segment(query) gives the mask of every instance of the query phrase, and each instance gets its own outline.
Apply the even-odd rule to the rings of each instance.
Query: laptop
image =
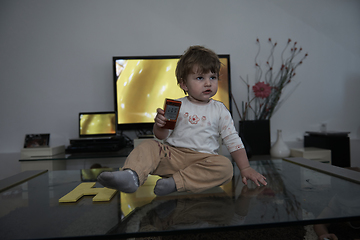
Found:
[[[78,118],[79,134],[79,138],[83,139],[86,138],[111,138],[116,136],[115,112],[80,112]]]
[[[127,141],[122,137],[116,136],[116,122],[115,118],[116,118],[115,112],[80,112],[78,118],[79,134],[79,138],[75,139],[70,139],[70,145],[67,147],[65,152],[69,154],[87,154],[91,153],[92,155],[98,152],[103,156],[105,152],[111,152],[118,151],[127,146]]]

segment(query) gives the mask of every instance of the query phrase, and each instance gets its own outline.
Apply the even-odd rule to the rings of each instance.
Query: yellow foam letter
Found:
[[[110,201],[117,191],[117,190],[106,188],[93,188],[93,186],[97,183],[93,182],[89,182],[91,183],[82,183],[77,186],[77,187],[67,194],[61,198],[60,197],[59,202],[75,202],[81,198],[82,196],[95,195],[95,196],[92,201]]]

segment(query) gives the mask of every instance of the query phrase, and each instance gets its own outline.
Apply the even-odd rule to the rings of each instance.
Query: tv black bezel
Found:
[[[122,133],[122,131],[135,130],[143,130],[152,131],[153,126],[154,122],[132,123],[127,123],[119,124],[118,121],[117,91],[116,84],[117,80],[116,71],[116,60],[125,59],[123,60],[132,59],[179,59],[182,55],[152,55],[148,56],[112,56],[113,76],[113,87],[114,101],[114,105],[116,120],[115,118],[116,123],[115,124],[117,134]],[[232,115],[232,110],[231,87],[231,79],[230,58],[230,54],[218,54],[218,58],[227,58],[228,78],[228,82],[229,104],[229,110]],[[221,82],[221,77],[220,80]]]

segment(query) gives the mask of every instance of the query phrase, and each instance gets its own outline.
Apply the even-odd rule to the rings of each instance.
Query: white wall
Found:
[[[145,55],[180,54],[190,45],[199,44],[207,46],[218,53],[231,55],[232,87],[238,104],[246,98],[244,86],[238,77],[248,75],[252,82],[254,77],[253,60],[257,50],[255,40],[259,38],[265,51],[266,39],[270,37],[278,42],[280,50],[289,37],[298,42],[309,55],[297,72],[295,80],[301,82],[298,88],[273,117],[271,121],[272,141],[277,129],[282,129],[284,141],[298,141],[306,131],[318,131],[321,123],[327,123],[328,130],[349,131],[352,139],[360,139],[360,66],[360,2],[356,0],[196,0],[144,0],[124,1],[108,0],[104,1],[90,0],[1,0],[0,8],[0,153],[18,152],[22,147],[24,135],[28,133],[51,133],[53,144],[68,144],[69,138],[77,137],[77,113],[83,111],[101,111],[114,110],[111,57],[117,55]],[[234,118],[237,123],[239,118],[234,110]]]

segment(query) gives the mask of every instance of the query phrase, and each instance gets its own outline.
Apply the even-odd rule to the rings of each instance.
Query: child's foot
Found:
[[[176,191],[176,185],[174,180],[171,176],[170,178],[165,178],[159,179],[156,183],[156,185],[154,189],[154,193],[159,196],[163,196],[174,192]]]
[[[105,187],[116,189],[122,192],[128,193],[132,193],[136,191],[138,189],[139,185],[139,181],[136,173],[129,169],[126,169],[128,170],[113,172],[102,172],[97,178],[100,184],[101,184]]]

